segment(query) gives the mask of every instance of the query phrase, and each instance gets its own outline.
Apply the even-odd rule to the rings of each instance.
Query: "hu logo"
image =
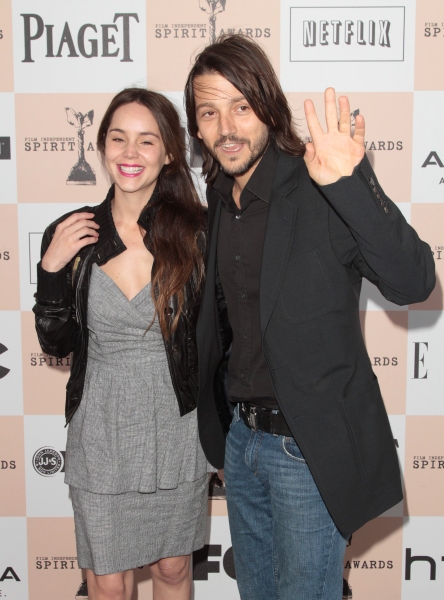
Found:
[[[94,171],[85,158],[84,147],[84,130],[93,124],[94,111],[92,110],[84,114],[75,111],[71,108],[65,108],[68,122],[77,129],[78,147],[78,162],[72,167],[70,172],[66,181],[67,185],[96,185],[96,177]]]
[[[10,371],[11,370],[0,365],[0,379],[4,378]],[[4,345],[0,343],[0,354],[2,354],[8,350]]]
[[[411,580],[412,572],[412,564],[415,562],[424,562],[429,563],[430,567],[430,574],[429,579],[432,581],[436,580],[437,562],[431,557],[426,555],[422,555],[412,556],[412,548],[406,548],[405,565],[405,580]],[[442,556],[440,561],[444,561],[444,556]]]

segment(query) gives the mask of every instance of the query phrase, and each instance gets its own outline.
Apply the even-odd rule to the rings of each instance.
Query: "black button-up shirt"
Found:
[[[233,345],[228,367],[228,388],[230,399],[234,402],[248,401],[271,408],[278,408],[273,389],[271,376],[265,362],[261,340],[259,302],[261,265],[266,225],[272,185],[278,161],[278,153],[272,141],[240,195],[240,209],[236,206],[232,194],[234,179],[221,172],[214,185],[222,200],[222,208],[218,234],[217,255],[218,270],[227,305],[229,321],[233,332]]]

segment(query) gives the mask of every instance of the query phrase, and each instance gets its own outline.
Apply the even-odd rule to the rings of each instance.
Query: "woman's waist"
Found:
[[[142,348],[137,345],[133,347],[129,346],[122,348],[114,349],[106,345],[95,346],[91,344],[88,348],[88,361],[93,361],[106,364],[120,366],[124,365],[145,364],[167,364],[167,358],[164,346],[152,348],[148,347]]]

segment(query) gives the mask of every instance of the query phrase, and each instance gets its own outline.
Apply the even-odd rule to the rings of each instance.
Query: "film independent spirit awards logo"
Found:
[[[40,140],[33,137],[25,138],[25,152],[74,152],[77,141],[77,161],[71,168],[67,176],[66,185],[96,185],[96,176],[92,167],[87,161],[85,157],[85,129],[93,125],[94,113],[94,109],[85,113],[77,112],[72,107],[66,107],[65,110],[68,123],[76,129],[77,134],[76,138],[72,137],[41,137]],[[87,149],[94,150],[92,142],[90,142]]]
[[[217,15],[223,12],[225,12],[226,0],[199,0],[199,8],[208,15],[209,29],[208,27],[209,34],[208,38],[210,44],[215,42],[218,35],[225,33],[242,33],[250,37],[266,37],[264,38],[270,37],[270,29],[266,28],[263,30],[259,28],[230,29],[222,30],[218,34],[216,30],[216,23]]]
[[[231,28],[217,32],[217,15],[221,13],[225,12],[226,0],[198,0],[199,9],[208,15],[208,40],[210,44],[214,43],[219,35],[226,33],[242,33],[250,37],[258,38],[262,37],[266,38],[271,37],[270,28],[257,28],[246,27],[242,29],[238,28]],[[206,24],[197,24],[193,25],[185,24],[157,24],[155,30],[155,38],[173,38],[180,39],[188,38],[198,39],[205,38],[207,30]]]
[[[33,467],[38,474],[45,477],[51,477],[64,470],[64,452],[58,451],[52,447],[42,447],[35,452],[32,461]]]
[[[84,114],[75,111],[70,107],[65,109],[69,124],[75,127],[77,131],[78,160],[72,168],[66,181],[67,185],[71,184],[84,185],[96,185],[96,177],[94,171],[85,158],[84,143],[84,130],[93,124],[94,111],[92,110]]]
[[[194,25],[178,25],[172,24],[171,26],[162,24],[163,25],[156,25],[155,34],[156,38],[167,38],[171,36],[175,38],[201,38],[205,37],[206,30],[206,26],[202,24]],[[216,25],[217,15],[225,11],[226,0],[198,0],[200,9],[208,15],[208,39],[210,44],[215,42],[216,38]]]

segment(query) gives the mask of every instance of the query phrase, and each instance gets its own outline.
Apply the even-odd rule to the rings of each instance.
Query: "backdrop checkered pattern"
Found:
[[[364,284],[361,301],[362,325],[371,360],[380,382],[398,448],[406,500],[356,533],[347,551],[344,573],[356,600],[437,600],[444,597],[444,370],[441,361],[443,355],[444,171],[444,7],[442,0],[399,0],[389,5],[379,0],[279,0],[162,0],[110,0],[103,2],[56,0],[0,0],[0,566],[0,596],[13,600],[73,599],[83,576],[77,566],[71,503],[63,479],[66,432],[64,425],[64,388],[69,372],[69,359],[57,360],[41,353],[34,330],[32,310],[41,235],[47,225],[58,216],[79,206],[101,202],[109,185],[97,159],[95,141],[97,126],[111,97],[126,85],[146,85],[169,96],[183,114],[183,86],[194,54],[221,32],[242,32],[261,43],[270,56],[290,102],[302,136],[306,136],[302,100],[312,97],[319,112],[323,112],[322,90],[331,85],[350,98],[352,117],[361,112],[367,120],[367,152],[383,187],[434,252],[439,280],[430,298],[422,304],[400,307],[385,301],[373,286]],[[195,600],[234,600],[238,598],[232,565],[231,546],[224,499],[209,501],[208,547],[195,558]],[[137,572],[139,598],[152,598],[148,568]],[[200,191],[199,156],[191,145],[190,159]],[[80,126],[73,113],[89,114],[89,127]]]

